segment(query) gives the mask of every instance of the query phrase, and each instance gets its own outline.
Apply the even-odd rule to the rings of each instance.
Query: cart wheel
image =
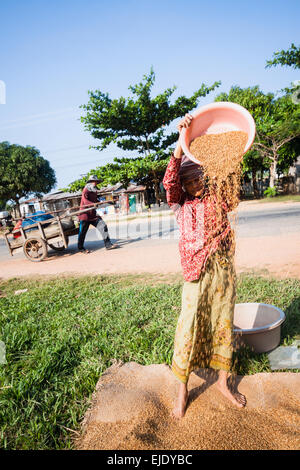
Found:
[[[47,255],[47,246],[44,240],[40,239],[32,238],[28,238],[25,242],[23,246],[23,250],[25,255],[30,261],[37,262],[42,261]]]
[[[51,248],[56,251],[61,251],[65,250],[65,247],[62,240],[60,240],[55,243],[51,244],[49,243],[50,248]],[[69,241],[69,240],[67,236],[66,237],[65,236],[66,240],[67,246]]]

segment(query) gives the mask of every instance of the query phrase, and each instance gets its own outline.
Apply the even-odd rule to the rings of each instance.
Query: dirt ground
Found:
[[[97,249],[89,254],[81,254],[71,249],[64,253],[50,252],[48,258],[41,262],[34,263],[24,258],[11,258],[0,262],[0,278],[5,279],[13,277],[36,275],[81,274],[88,274],[141,273],[145,272],[162,274],[173,273],[181,273],[181,267],[177,240],[145,240],[133,243],[120,242],[121,249],[108,251],[103,248]],[[236,265],[237,273],[246,272],[253,272],[263,274],[270,274],[279,278],[291,277],[300,279],[300,240],[299,233],[287,233],[270,237],[268,236],[241,238],[237,238],[236,259]],[[261,204],[254,201],[247,201],[240,204],[238,212],[279,208],[285,206],[300,205],[300,203],[275,203]]]
[[[132,244],[123,244],[118,250],[107,251],[103,248],[88,254],[83,254],[70,251],[64,254],[58,253],[53,253],[44,261],[37,263],[31,262],[26,259],[10,259],[6,261],[2,261],[0,265],[1,271],[0,278],[5,279],[15,277],[33,275],[78,274],[86,274],[141,273],[146,272],[164,274],[181,272],[180,260],[177,241],[156,240]],[[299,234],[287,234],[274,237],[241,238],[237,240],[236,259],[236,265],[237,273],[245,272],[268,273],[279,278],[293,277],[300,279],[300,241]]]

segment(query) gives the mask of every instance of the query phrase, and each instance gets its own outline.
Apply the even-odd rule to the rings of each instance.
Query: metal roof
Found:
[[[75,192],[74,193],[68,192],[59,191],[54,193],[48,194],[46,194],[42,199],[43,202],[55,201],[63,199],[67,199],[75,197],[80,197],[82,193],[81,191]]]
[[[147,188],[144,186],[131,183],[126,190],[123,186],[122,183],[118,183],[114,185],[109,185],[105,187],[98,189],[98,194],[102,195],[112,193],[127,193],[140,192],[145,190]],[[56,191],[52,193],[44,195],[41,200],[44,202],[56,201],[65,199],[69,199],[81,196],[82,192],[83,191],[71,192]]]

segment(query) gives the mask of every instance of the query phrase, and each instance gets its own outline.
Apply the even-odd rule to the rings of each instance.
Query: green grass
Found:
[[[300,329],[300,281],[295,279],[278,280],[252,275],[241,275],[238,282],[237,303],[250,302],[260,302],[275,305],[285,311],[286,319],[281,328],[281,339],[280,344],[288,346],[293,342],[295,338],[299,339]],[[267,354],[256,354],[248,349],[244,349],[234,355],[235,369],[236,373],[243,375],[261,372],[271,372]]]
[[[0,426],[1,448],[16,449],[72,449],[73,430],[78,430],[99,376],[116,360],[137,362],[141,364],[162,363],[171,364],[174,334],[178,315],[180,310],[181,281],[177,276],[167,279],[150,276],[104,276],[61,278],[47,280],[35,279],[13,279],[0,283],[0,339],[5,342],[7,364],[0,366]],[[237,302],[262,302],[275,304],[285,311],[287,318],[282,329],[282,343],[290,344],[293,338],[300,333],[300,282],[292,279],[280,281],[254,276],[244,275],[239,280]],[[263,371],[270,371],[267,354],[256,355],[246,350],[237,355],[236,373],[251,374]],[[16,289],[29,289],[24,294],[14,295]]]
[[[269,197],[265,197],[262,199],[261,199],[257,201],[261,203],[270,202],[287,202],[289,201],[300,202],[300,195],[285,195],[281,196]]]

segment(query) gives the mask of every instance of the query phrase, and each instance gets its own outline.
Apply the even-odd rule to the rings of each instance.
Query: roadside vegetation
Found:
[[[13,279],[0,283],[0,338],[6,345],[6,364],[0,364],[0,424],[1,448],[12,449],[72,449],[72,439],[78,435],[81,421],[88,406],[90,397],[101,374],[116,361],[135,361],[141,364],[162,363],[171,363],[174,333],[179,312],[182,281],[180,277],[136,276],[61,277],[50,279]],[[276,280],[250,275],[239,277],[237,302],[262,302],[275,304],[286,312],[287,318],[283,326],[281,343],[288,344],[300,333],[300,282],[294,279]],[[255,354],[245,350],[236,354],[235,365],[237,374],[253,374],[259,372],[271,372],[266,354]],[[15,295],[15,290],[28,289],[19,295]]]
[[[258,202],[263,203],[268,202],[266,203],[273,202],[290,202],[288,201],[296,202],[300,202],[300,195],[296,195],[290,194],[292,195],[286,195],[270,197],[264,197],[264,198],[259,200]]]

